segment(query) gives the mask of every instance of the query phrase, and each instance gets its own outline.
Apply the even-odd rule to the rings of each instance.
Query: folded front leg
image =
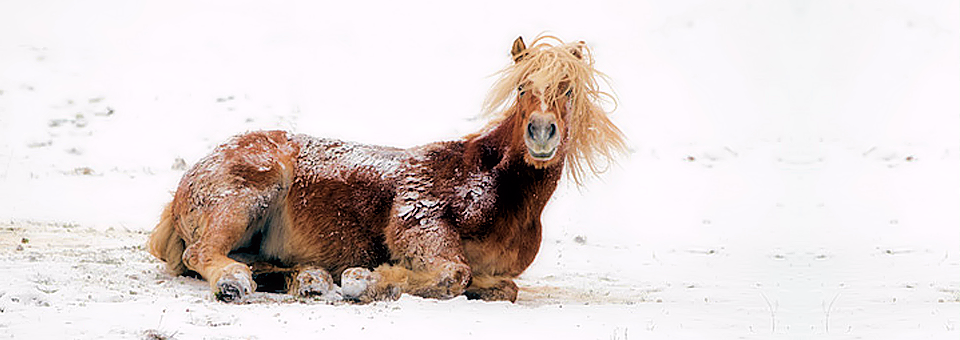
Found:
[[[341,281],[344,298],[364,302],[398,297],[400,292],[427,298],[449,299],[463,294],[471,280],[471,270],[464,260],[459,235],[446,224],[440,221],[434,221],[412,223],[415,227],[388,229],[387,242],[394,259],[394,264],[381,265],[372,271],[360,268],[352,268],[344,272]]]

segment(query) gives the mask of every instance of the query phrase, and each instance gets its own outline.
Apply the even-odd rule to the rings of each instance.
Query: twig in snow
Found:
[[[829,333],[829,319],[832,308],[834,304],[840,295],[839,291],[832,300],[829,305],[829,306],[825,304],[825,301],[823,301],[823,306],[825,314],[825,329],[826,333]]]
[[[775,332],[776,324],[776,312],[779,306],[778,302],[774,302],[772,305],[770,301],[762,291],[760,291],[761,296],[762,296],[767,304],[771,314],[771,333]]]
[[[739,155],[738,153],[728,146],[726,146],[723,148],[735,157],[738,157]]]

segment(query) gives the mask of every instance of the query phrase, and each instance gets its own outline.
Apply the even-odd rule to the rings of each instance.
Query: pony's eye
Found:
[[[517,89],[519,96],[523,96],[525,93],[524,89],[523,88],[523,84],[519,85]]]
[[[567,89],[565,93],[565,96],[570,97],[572,94],[572,89]]]

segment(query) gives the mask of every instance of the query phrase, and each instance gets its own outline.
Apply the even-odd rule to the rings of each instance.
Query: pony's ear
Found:
[[[582,60],[583,58],[583,47],[585,46],[585,42],[583,41],[579,41],[573,46],[575,47],[570,48],[570,52],[577,58]]]
[[[511,51],[512,56],[515,63],[520,61],[524,56],[526,54],[522,53],[526,50],[526,46],[523,41],[522,37],[518,37],[513,43]]]

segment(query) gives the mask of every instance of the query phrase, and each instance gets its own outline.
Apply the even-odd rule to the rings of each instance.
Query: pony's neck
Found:
[[[524,156],[527,150],[522,141],[522,129],[518,131],[518,125],[523,122],[518,115],[511,115],[499,122],[487,127],[484,131],[466,138],[465,159],[468,164],[475,165],[474,170],[491,174],[496,181],[496,203],[484,220],[491,223],[483,223],[473,226],[480,229],[472,229],[464,225],[465,229],[460,231],[466,234],[484,235],[502,232],[511,233],[520,231],[525,234],[534,235],[538,245],[540,232],[540,215],[559,183],[563,167],[563,159],[547,167],[538,168],[526,163]]]

